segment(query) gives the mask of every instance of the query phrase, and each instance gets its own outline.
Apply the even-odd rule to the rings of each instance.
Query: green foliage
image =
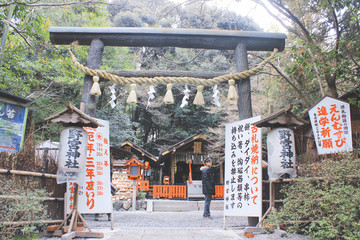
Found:
[[[360,167],[360,159],[351,154],[340,154],[337,156],[339,160],[325,159],[318,163],[307,164],[300,169],[300,176],[297,180],[281,191],[287,196],[284,200],[284,205],[277,211],[272,212],[266,222],[268,224],[274,224],[285,223],[290,232],[300,232],[309,236],[314,239],[360,239],[360,205],[359,201],[360,197],[359,185]],[[313,180],[317,177],[323,177],[325,178]]]
[[[279,109],[291,103],[300,115],[326,94],[334,97],[338,97],[358,86],[359,78],[359,52],[360,48],[359,27],[359,17],[360,12],[359,1],[347,0],[317,1],[307,0],[292,1],[252,0],[254,2],[269,4],[275,8],[271,11],[288,31],[285,51],[278,55],[277,73],[281,73],[278,79],[273,78],[273,69],[269,70],[269,77],[265,78],[268,84],[274,81],[278,82],[268,90],[268,94],[276,108]]]
[[[108,120],[110,125],[110,141],[112,146],[118,146],[126,140],[130,140],[136,144],[139,144],[134,129],[137,125],[137,123],[132,123],[128,115],[124,112],[124,108],[118,105],[114,108],[107,107],[96,112],[97,117],[104,120]]]
[[[12,239],[16,236],[22,236],[27,239],[28,239],[35,234],[38,233],[38,229],[41,224],[30,224],[6,226],[1,225],[1,222],[11,222],[34,221],[43,221],[48,220],[47,211],[43,206],[41,197],[42,198],[50,196],[44,189],[37,189],[30,184],[26,184],[3,178],[1,178],[0,181],[1,186],[0,195],[16,197],[15,199],[0,199],[0,238],[3,239]]]
[[[9,29],[9,33],[7,37],[6,45],[1,64],[0,89],[10,93],[26,97],[34,101],[30,107],[33,111],[32,118],[35,124],[35,140],[40,141],[49,139],[58,140],[59,137],[60,127],[45,122],[44,118],[49,116],[65,107],[65,102],[70,101],[78,107],[81,97],[82,83],[84,76],[74,65],[67,49],[67,46],[55,46],[50,43],[48,30],[49,26],[82,26],[87,27],[94,26],[98,27],[103,26],[110,26],[107,17],[106,5],[78,4],[72,4],[60,7],[33,7],[27,6],[21,3],[13,3],[14,10],[12,22],[20,32],[21,30],[22,36],[12,28]],[[87,55],[88,47],[82,46],[78,46],[72,50],[80,62],[84,63]],[[48,0],[46,4],[58,4],[58,1],[54,1]],[[30,46],[25,42],[24,38],[32,45]],[[3,8],[0,14],[6,13]]]
[[[142,191],[139,191],[137,197],[139,199],[145,199],[146,195],[146,192]]]

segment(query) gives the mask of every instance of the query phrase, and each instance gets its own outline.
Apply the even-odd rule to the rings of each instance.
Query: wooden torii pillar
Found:
[[[192,48],[226,50],[235,50],[236,71],[241,72],[248,69],[248,51],[272,51],[276,48],[280,51],[284,51],[286,35],[282,33],[256,32],[240,31],[216,30],[192,29],[181,29],[177,28],[173,29],[159,28],[114,28],[110,27],[106,28],[102,27],[49,27],[50,39],[53,44],[68,45],[74,41],[78,41],[79,45],[90,45],[87,61],[87,66],[96,69],[100,67],[104,46],[143,47],[169,47]],[[251,91],[250,78],[246,78],[236,82],[239,97],[237,102],[238,106],[239,119],[242,120],[252,117]],[[82,99],[85,103],[84,113],[94,117],[96,102],[95,96],[89,94],[92,84],[92,80],[90,76],[85,76],[84,83],[84,89]],[[209,74],[189,73],[177,73],[137,71],[127,71],[125,76],[149,77],[162,76],[180,76],[191,75],[202,78],[213,78]],[[255,225],[250,220],[249,225]]]

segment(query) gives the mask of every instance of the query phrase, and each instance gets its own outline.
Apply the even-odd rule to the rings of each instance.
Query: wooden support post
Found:
[[[113,217],[113,213],[110,213],[111,223],[111,230],[114,230]]]
[[[91,76],[87,75],[85,75],[84,80],[83,92],[81,101],[84,102],[85,106],[84,112],[90,116],[95,116],[96,104],[96,96],[90,95],[90,91],[93,84],[93,81]],[[88,54],[87,59],[87,66],[90,68],[95,69],[99,69],[101,65],[104,47],[104,43],[100,40],[98,39],[94,39],[91,43]]]
[[[252,117],[251,91],[250,78],[246,78],[238,81],[236,82],[239,97],[237,103],[238,107],[239,119],[241,120],[246,119]],[[248,66],[247,49],[245,44],[243,43],[239,43],[241,44],[238,44],[235,50],[235,58],[236,68],[237,72],[241,72],[245,70],[248,70]]]
[[[136,191],[137,193],[136,184],[137,184],[136,180],[133,180],[133,188],[132,203],[132,211],[136,211]]]
[[[175,184],[175,167],[176,163],[175,159],[176,161],[175,156],[175,150],[174,150],[171,155],[170,159],[171,163],[171,184]]]
[[[77,183],[75,183],[74,202],[74,208],[72,211],[65,219],[55,231],[53,234],[53,236],[61,237],[62,240],[66,240],[71,239],[78,237],[85,238],[103,238],[104,234],[100,232],[93,232],[81,214],[78,210],[78,201],[79,187]],[[88,229],[90,231],[77,231],[78,221],[78,219],[80,219]],[[66,225],[67,222],[70,217],[71,215],[71,218],[68,229],[64,235],[61,230],[62,226]]]
[[[223,185],[224,185],[224,162],[220,164],[220,184]]]
[[[237,101],[239,118],[241,120],[253,117],[252,116],[251,89],[250,78],[245,78],[247,79],[242,79],[236,82],[239,97]],[[239,73],[245,70],[248,70],[248,66],[247,49],[245,43],[239,43],[235,50],[235,57],[236,69]],[[256,226],[259,220],[258,217],[248,217],[248,222],[249,226]]]
[[[270,195],[269,197],[270,205],[268,209],[263,216],[259,221],[257,225],[256,226],[256,227],[260,227],[267,216],[275,206],[275,193],[273,185],[273,181],[270,180],[269,185],[270,191],[269,189]]]

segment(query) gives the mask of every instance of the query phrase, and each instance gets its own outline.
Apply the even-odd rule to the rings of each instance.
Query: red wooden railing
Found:
[[[153,198],[186,198],[187,192],[186,185],[152,185],[153,189]]]
[[[148,191],[151,196],[152,194],[153,198],[164,198],[168,199],[175,198],[182,198],[186,199],[187,197],[187,186],[185,185],[149,185],[149,181],[139,180],[137,182],[137,191]],[[215,198],[223,198],[224,196],[224,186],[222,185],[216,185],[215,188],[215,195],[212,196]]]
[[[220,198],[224,198],[224,185],[216,185],[215,188],[215,195],[211,196],[213,197]]]
[[[149,191],[150,189],[149,181],[141,180],[137,180],[137,191]]]

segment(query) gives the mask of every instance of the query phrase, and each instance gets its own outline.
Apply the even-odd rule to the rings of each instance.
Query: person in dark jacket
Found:
[[[202,190],[205,197],[204,212],[203,217],[206,218],[212,218],[210,215],[210,204],[212,199],[212,195],[215,195],[214,175],[211,169],[212,165],[212,162],[210,158],[208,158],[204,160],[205,166],[201,167],[200,169],[202,172]]]

